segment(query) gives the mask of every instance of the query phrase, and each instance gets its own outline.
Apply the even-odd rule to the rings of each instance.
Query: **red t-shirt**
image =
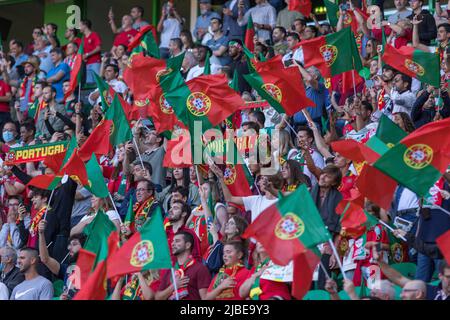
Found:
[[[11,93],[11,89],[9,85],[5,82],[2,80],[0,80],[0,97],[5,97],[7,93]],[[0,112],[8,112],[9,114],[10,110],[9,103],[7,102],[0,102]]]
[[[199,289],[206,289],[209,287],[211,280],[211,276],[206,266],[199,262],[196,262],[185,270],[185,276],[189,277],[189,282],[187,288],[188,292],[187,296],[183,297],[182,300],[201,300],[201,297],[199,293]],[[171,277],[172,277],[170,270],[166,270],[164,274],[161,279],[161,283],[159,287],[159,291],[163,291],[171,285],[172,281]],[[175,297],[175,294],[172,295]]]
[[[407,45],[409,41],[412,41],[412,31],[411,29],[407,29],[406,31],[405,29],[404,35],[400,37],[396,37],[394,41],[394,47],[398,49],[402,47]],[[382,40],[382,33],[381,29],[372,29],[372,33],[375,39],[376,39],[381,42]],[[386,37],[390,36],[393,30],[388,26],[384,27]]]
[[[244,300],[244,298],[241,298],[239,294],[239,290],[241,286],[250,276],[251,276],[252,272],[244,267],[238,271],[234,277],[236,281],[236,286],[232,288],[229,288],[224,290],[217,296],[215,300]],[[218,273],[212,280],[208,289],[208,292],[210,292],[214,289],[213,287],[216,280],[218,276]]]
[[[92,52],[97,46],[101,46],[101,39],[99,35],[95,32],[91,32],[90,36],[86,36],[85,35],[83,44],[84,46],[84,50],[85,54]],[[90,64],[99,63],[101,62],[101,55],[99,51],[98,53],[88,58],[86,64]]]
[[[76,37],[73,41],[69,42],[71,43],[75,43],[79,49],[82,41],[81,38]],[[67,44],[63,46],[62,45],[61,50],[65,53],[68,44]]]
[[[130,29],[132,30],[120,32],[115,38],[114,43],[113,41],[113,46],[116,46],[123,45],[127,47],[135,35],[139,32],[134,29]]]
[[[287,283],[282,282],[278,282],[264,279],[260,279],[260,287],[262,291],[259,297],[260,300],[268,300],[276,296],[280,297],[284,300],[291,300],[291,295]],[[251,270],[247,277],[247,279],[251,277],[252,274],[256,272],[256,265]]]

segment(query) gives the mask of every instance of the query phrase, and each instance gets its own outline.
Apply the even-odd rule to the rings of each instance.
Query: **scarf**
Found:
[[[29,78],[29,76],[26,76],[23,80],[20,86],[21,92],[21,94],[20,99],[24,99],[24,97],[29,103],[32,99],[31,98],[34,94],[34,86],[35,86],[38,79],[37,75],[34,75],[36,76],[32,79]],[[29,80],[31,80],[32,81],[31,86],[29,93],[30,94],[26,97],[25,98],[27,88],[27,85]]]
[[[386,105],[384,98],[385,93],[385,89],[383,88],[382,88],[379,94],[377,103],[378,109],[379,111],[383,110]]]
[[[196,261],[191,254],[187,260],[184,264],[180,266],[178,262],[178,260],[175,264],[175,276],[178,276],[177,275],[181,278],[185,275],[187,270],[195,264],[197,262]],[[177,288],[178,295],[180,300],[189,295],[187,286],[183,288]],[[171,295],[168,300],[176,300],[176,292],[174,291]]]
[[[255,280],[250,291],[250,296],[251,300],[258,300],[261,298],[259,298],[263,291],[262,290],[260,287],[260,276],[258,276]],[[270,258],[266,258],[262,263],[258,264],[257,269],[256,267],[255,274],[270,262]]]
[[[238,272],[243,268],[244,268],[243,264],[239,263],[236,264],[230,267],[225,267],[220,268],[213,285],[213,289],[217,288],[221,283],[224,280],[230,277],[235,277]],[[229,288],[224,290],[215,298],[232,298],[234,297],[233,288]]]
[[[45,206],[39,210],[35,215],[32,220],[31,223],[29,230],[30,233],[33,238],[37,233],[38,229],[38,225],[42,218],[47,208],[47,206]],[[50,208],[49,209],[50,211]]]
[[[143,300],[142,290],[140,286],[138,277],[135,275],[133,275],[130,280],[131,281],[128,281],[123,291],[122,298],[122,300]]]
[[[155,200],[154,196],[150,196],[146,201],[141,204],[137,203],[134,206],[133,211],[135,212],[134,223],[134,227],[135,231],[139,231],[141,228],[145,223],[147,219],[150,209],[155,201]]]

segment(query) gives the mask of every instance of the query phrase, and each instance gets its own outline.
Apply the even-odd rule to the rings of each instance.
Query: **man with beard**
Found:
[[[19,251],[18,259],[18,263],[20,271],[25,277],[25,281],[24,281],[15,287],[11,295],[10,300],[51,300],[53,297],[53,286],[51,282],[38,274],[37,267],[39,263],[39,255],[36,249],[25,247]]]
[[[206,266],[195,259],[193,252],[195,241],[193,235],[189,232],[179,230],[170,243],[173,254],[176,258],[175,269],[175,274],[178,299],[189,300],[200,300],[205,299],[208,287],[211,281],[211,276]],[[177,297],[171,278],[171,272],[169,271],[163,275],[159,289],[155,296],[156,300],[175,300]]]
[[[238,78],[238,85],[240,94],[242,94],[244,91],[251,92],[251,88],[243,76],[245,74],[249,74],[249,70],[247,61],[243,53],[243,46],[242,40],[238,39],[234,39],[229,42],[228,47],[228,54],[232,60],[230,64],[230,74],[233,75],[236,71]]]
[[[20,83],[18,92],[19,96],[20,111],[23,112],[27,111],[30,106],[32,105],[36,98],[35,93],[35,86],[37,85],[39,78],[39,66],[40,62],[37,57],[30,57],[26,62],[22,63],[24,70],[25,76],[22,82]]]
[[[73,234],[68,240],[68,244],[67,248],[69,252],[65,259],[60,263],[55,259],[50,256],[47,248],[47,244],[44,235],[47,221],[43,220],[38,224],[39,236],[39,250],[41,262],[56,276],[60,279],[64,281],[65,287],[65,291],[61,296],[61,300],[71,299],[78,290],[70,277],[75,271],[76,263],[79,250],[83,247],[86,237],[84,234]]]
[[[40,109],[36,126],[37,131],[37,135],[42,135],[45,139],[50,140],[54,132],[63,132],[64,127],[64,123],[62,119],[56,114],[58,113],[66,117],[66,111],[64,105],[56,103],[56,89],[50,85],[47,85],[43,90],[43,97],[44,105],[42,109]]]
[[[193,49],[196,49],[196,55],[194,52],[196,58],[198,62],[198,64],[190,69],[185,80],[188,81],[203,74],[206,60],[207,52],[210,49],[207,47],[202,45],[198,45]]]

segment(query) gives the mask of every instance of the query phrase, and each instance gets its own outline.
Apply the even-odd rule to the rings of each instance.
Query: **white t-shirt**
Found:
[[[267,199],[265,196],[259,195],[255,196],[253,196],[243,197],[244,206],[246,211],[251,211],[251,222],[253,222],[261,213],[263,211],[270,206],[278,201],[278,199]]]
[[[419,207],[419,200],[416,194],[409,189],[405,188],[402,193],[399,200],[398,211],[410,209]]]
[[[121,219],[119,214],[114,210],[108,210],[106,213],[111,221],[113,221],[118,220],[120,224],[121,223]],[[82,222],[86,220],[91,217],[90,215],[86,215],[79,221]]]
[[[2,301],[9,300],[9,291],[5,284],[4,284],[0,282],[0,300]]]
[[[161,42],[159,47],[162,48],[168,48],[171,39],[180,37],[179,36],[181,31],[181,25],[177,19],[175,18],[168,18],[164,20],[163,25],[163,30],[161,33]]]
[[[204,70],[204,67],[199,67],[201,66],[197,65],[193,67],[192,67],[189,71],[186,78],[186,81],[188,81],[199,76],[203,74]]]
[[[110,81],[109,80],[108,85],[118,93],[123,94],[128,88],[126,84],[122,81],[120,80],[114,79]],[[101,96],[98,97],[96,101],[94,101],[91,97],[91,95],[99,91],[96,89],[88,96],[88,100],[91,105],[99,105],[101,102]]]

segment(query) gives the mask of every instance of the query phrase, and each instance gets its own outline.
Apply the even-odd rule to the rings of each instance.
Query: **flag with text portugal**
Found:
[[[279,113],[285,113],[291,116],[305,108],[315,106],[315,103],[307,97],[300,71],[297,67],[293,67],[285,68],[282,62],[282,57],[279,55],[265,62],[256,63],[255,69],[254,73],[243,75],[247,81],[258,93],[261,97],[268,101],[271,106]]]
[[[168,75],[164,76],[160,84],[163,89],[165,98],[172,107],[179,120],[185,124],[191,131],[194,127],[194,121],[201,121],[203,126],[203,131],[218,125],[222,121],[239,109],[239,107],[245,104],[239,94],[229,87],[227,78],[224,74],[220,75],[201,75],[185,83],[180,74],[173,72]]]
[[[286,265],[298,254],[306,251],[307,248],[314,248],[319,244],[328,241],[331,237],[323,222],[318,210],[305,185],[301,185],[296,191],[284,197],[261,213],[246,230],[243,237],[248,238],[252,237],[257,239],[264,247],[275,264],[282,265]]]
[[[415,193],[419,196],[425,196],[432,185],[437,181],[447,168],[450,162],[450,135],[448,134],[450,126],[450,117],[443,120],[432,122],[416,130],[404,138],[395,146],[388,151],[378,160],[374,163],[374,167],[378,169]]]
[[[172,267],[170,253],[166,233],[164,228],[161,209],[159,207],[144,225],[139,232],[135,233],[121,248],[108,258],[107,273],[107,277],[110,278],[126,274],[140,272],[152,269],[169,269]]]
[[[345,28],[340,31],[335,33],[301,42],[295,47],[303,51],[304,63],[305,67],[315,66],[320,70],[323,77],[328,78],[345,72],[353,69],[357,71],[362,69],[361,59],[359,54],[353,34],[350,28]]]
[[[404,46],[399,49],[387,44],[382,58],[384,62],[397,70],[403,73],[419,80],[422,82],[429,84],[437,88],[440,87],[440,68],[439,55],[434,53],[421,51],[412,47]]]

